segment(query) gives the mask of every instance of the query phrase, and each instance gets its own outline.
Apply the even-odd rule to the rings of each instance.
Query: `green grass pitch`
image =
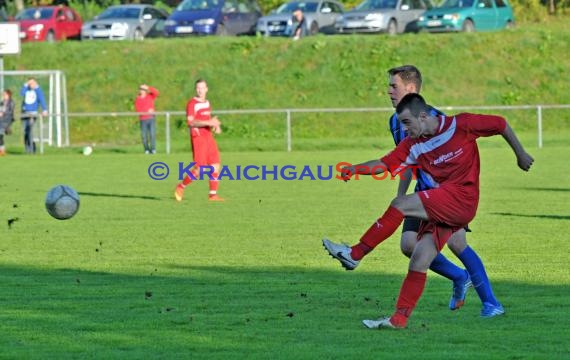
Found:
[[[377,248],[354,272],[345,272],[321,247],[321,237],[353,243],[384,210],[396,191],[396,182],[367,179],[345,183],[338,181],[221,181],[220,194],[228,200],[224,203],[207,202],[207,181],[198,182],[188,187],[182,203],[173,201],[177,162],[190,162],[190,154],[154,155],[95,153],[88,157],[74,153],[39,156],[11,155],[0,159],[0,345],[2,358],[116,358],[270,359],[401,358],[512,359],[563,358],[569,355],[568,326],[570,322],[570,290],[568,228],[570,221],[570,168],[567,161],[568,147],[563,145],[538,149],[529,147],[537,162],[529,174],[518,170],[512,152],[499,137],[482,141],[481,201],[467,241],[482,257],[497,296],[508,311],[503,318],[480,319],[480,302],[472,289],[463,308],[455,313],[447,309],[452,284],[432,273],[406,331],[370,331],[361,327],[361,319],[391,314],[408,263],[399,250],[399,231]],[[345,151],[265,152],[222,152],[225,165],[331,165],[341,161],[364,161],[384,153],[376,150],[349,150]],[[71,220],[59,221],[49,217],[43,205],[46,190],[59,183],[73,186],[82,196],[79,213]],[[168,180],[151,181],[146,170],[152,161],[162,161],[174,168]],[[446,248],[443,253],[458,261]]]

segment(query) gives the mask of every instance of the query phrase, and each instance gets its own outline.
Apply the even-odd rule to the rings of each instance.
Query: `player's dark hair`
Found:
[[[402,82],[406,85],[412,82],[416,87],[418,92],[420,91],[422,84],[422,77],[421,73],[418,68],[412,65],[405,65],[393,68],[388,70],[388,75],[393,76],[397,75],[401,78]]]
[[[408,109],[414,117],[419,117],[420,112],[429,112],[429,107],[422,96],[416,93],[410,93],[405,95],[398,104],[396,108],[396,112],[399,116],[404,110]]]
[[[200,78],[195,81],[195,85],[199,84],[200,83],[206,83],[206,80],[202,78]]]
[[[4,93],[5,91],[7,95],[8,94],[11,99],[12,95],[12,91],[9,89],[4,89]]]

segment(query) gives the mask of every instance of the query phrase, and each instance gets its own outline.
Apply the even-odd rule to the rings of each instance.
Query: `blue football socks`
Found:
[[[482,302],[485,303],[490,303],[497,306],[499,304],[493,293],[492,289],[483,264],[478,255],[468,245],[466,248],[458,257],[465,267],[471,278],[474,287]]]
[[[466,275],[465,271],[453,263],[440,253],[439,252],[432,262],[430,266],[430,270],[455,282],[457,282],[465,280],[467,275]]]

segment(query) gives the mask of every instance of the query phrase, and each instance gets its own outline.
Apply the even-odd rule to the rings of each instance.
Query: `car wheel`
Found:
[[[508,21],[506,24],[505,28],[508,29],[513,29],[514,27],[514,23],[512,21]]]
[[[216,31],[216,35],[221,36],[227,36],[228,34],[226,29],[224,25],[223,24],[219,24],[217,27]]]
[[[393,19],[392,18],[389,22],[387,30],[388,35],[389,35],[393,36],[397,34],[397,25],[395,20]]]
[[[468,20],[465,20],[462,27],[462,31],[465,32],[469,32],[467,33],[473,32],[475,31],[475,27],[473,22],[471,20],[467,19]]]
[[[319,31],[319,26],[316,22],[312,22],[309,29],[309,34],[312,35],[316,35]]]
[[[55,35],[53,31],[54,30],[50,30],[46,35],[46,42],[54,42],[55,40]]]
[[[144,40],[144,35],[140,29],[136,29],[134,32],[133,36],[133,40],[137,41],[141,41]]]

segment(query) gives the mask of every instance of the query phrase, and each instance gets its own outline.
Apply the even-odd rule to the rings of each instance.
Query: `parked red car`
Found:
[[[45,41],[52,42],[58,40],[63,40],[72,38],[79,39],[81,34],[82,20],[79,14],[74,10],[66,6],[49,6],[33,7],[25,9],[16,15],[15,19],[20,25],[20,37],[22,41]]]

